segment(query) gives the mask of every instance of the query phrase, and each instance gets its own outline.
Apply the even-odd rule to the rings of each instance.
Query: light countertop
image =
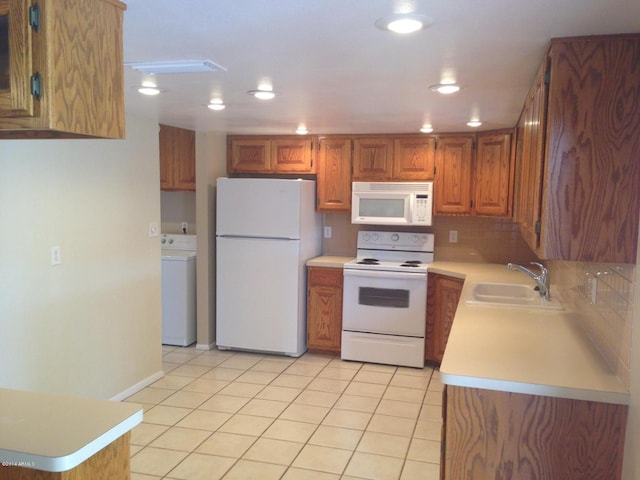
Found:
[[[449,262],[435,262],[428,271],[465,279],[464,285],[440,370],[442,380],[444,384],[546,396],[620,404],[629,404],[629,394],[625,386],[606,364],[602,357],[580,328],[576,314],[567,309],[558,311],[513,307],[466,304],[474,284],[480,282],[494,282],[536,285],[533,280],[519,272],[508,271],[503,264],[472,264]]]
[[[307,266],[323,267],[338,268],[342,268],[344,264],[354,259],[354,257],[325,255],[310,259],[306,263]]]
[[[143,417],[142,406],[131,403],[89,399],[4,389],[0,389],[0,462],[51,472],[61,472],[75,467],[114,441],[140,423]]]

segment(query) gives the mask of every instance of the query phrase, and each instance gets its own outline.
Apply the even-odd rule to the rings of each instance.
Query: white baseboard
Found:
[[[213,350],[215,347],[215,343],[210,343],[212,344],[196,344],[196,350],[208,350],[206,351]]]
[[[159,371],[133,385],[122,392],[114,396],[109,400],[116,401],[121,401],[129,397],[143,389],[149,385],[164,377],[164,371]]]

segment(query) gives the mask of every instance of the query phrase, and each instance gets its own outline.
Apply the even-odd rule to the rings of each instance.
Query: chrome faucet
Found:
[[[550,296],[548,282],[548,270],[541,263],[535,262],[531,262],[531,264],[540,268],[540,273],[537,275],[526,267],[517,264],[509,263],[506,266],[508,270],[516,270],[524,273],[528,275],[535,281],[537,285],[537,289],[541,297],[546,300],[549,300]]]

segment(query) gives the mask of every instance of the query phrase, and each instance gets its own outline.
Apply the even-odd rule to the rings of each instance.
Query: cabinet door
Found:
[[[473,146],[474,136],[468,136],[439,137],[436,159],[436,173],[434,181],[434,214],[471,214],[471,202]]]
[[[230,137],[227,144],[228,154],[228,158],[227,169],[228,173],[265,173],[269,172],[270,164],[271,146],[269,138],[238,138]]]
[[[165,190],[182,191],[195,191],[195,132],[193,131],[164,125],[160,125],[159,137],[160,163],[160,173],[161,189]]]
[[[317,210],[327,212],[350,212],[351,206],[351,151],[352,142],[350,138],[344,137],[326,137],[320,139],[319,146],[317,172],[317,193],[318,201]]]
[[[477,153],[475,167],[475,181],[474,210],[476,215],[507,217],[511,215],[513,184],[513,158],[511,146],[512,132],[508,131],[503,133],[494,132],[478,135]]]
[[[342,318],[343,276],[342,269],[338,268],[308,267],[307,329],[307,347],[311,350],[339,353],[341,346]]]
[[[442,361],[446,345],[458,304],[464,281],[461,279],[430,273],[428,274],[427,295],[428,302],[427,307],[425,350],[425,359],[439,363]]]
[[[29,23],[29,8],[31,4],[31,0],[0,0],[0,117],[26,117],[34,115],[34,100],[30,88],[30,79],[32,72],[32,55],[33,49],[31,37],[34,33]]]
[[[270,171],[280,173],[312,173],[313,169],[313,139],[310,137],[306,138],[271,138],[271,152]]]
[[[363,137],[354,139],[353,174],[353,181],[377,181],[390,180],[392,177],[393,147],[393,139],[386,137]]]
[[[425,181],[434,179],[435,165],[436,138],[432,137],[417,136],[417,137],[396,138],[394,141],[393,154],[393,176],[394,180],[403,181]]]
[[[539,235],[537,229],[537,224],[540,219],[541,205],[542,183],[544,148],[544,131],[547,96],[547,88],[544,81],[546,65],[546,61],[538,71],[534,84],[527,98],[520,123],[519,130],[522,134],[522,160],[520,169],[521,173],[517,220],[523,238],[532,250],[537,251],[539,244]]]

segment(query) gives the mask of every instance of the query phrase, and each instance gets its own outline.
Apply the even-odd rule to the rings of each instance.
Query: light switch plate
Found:
[[[449,233],[449,242],[452,243],[457,243],[458,239],[458,231],[456,230],[450,230]]]
[[[326,239],[332,238],[332,227],[330,226],[325,226],[324,229],[324,238],[328,238]]]
[[[151,237],[157,237],[159,233],[159,230],[157,222],[150,222],[149,225],[148,236]]]

